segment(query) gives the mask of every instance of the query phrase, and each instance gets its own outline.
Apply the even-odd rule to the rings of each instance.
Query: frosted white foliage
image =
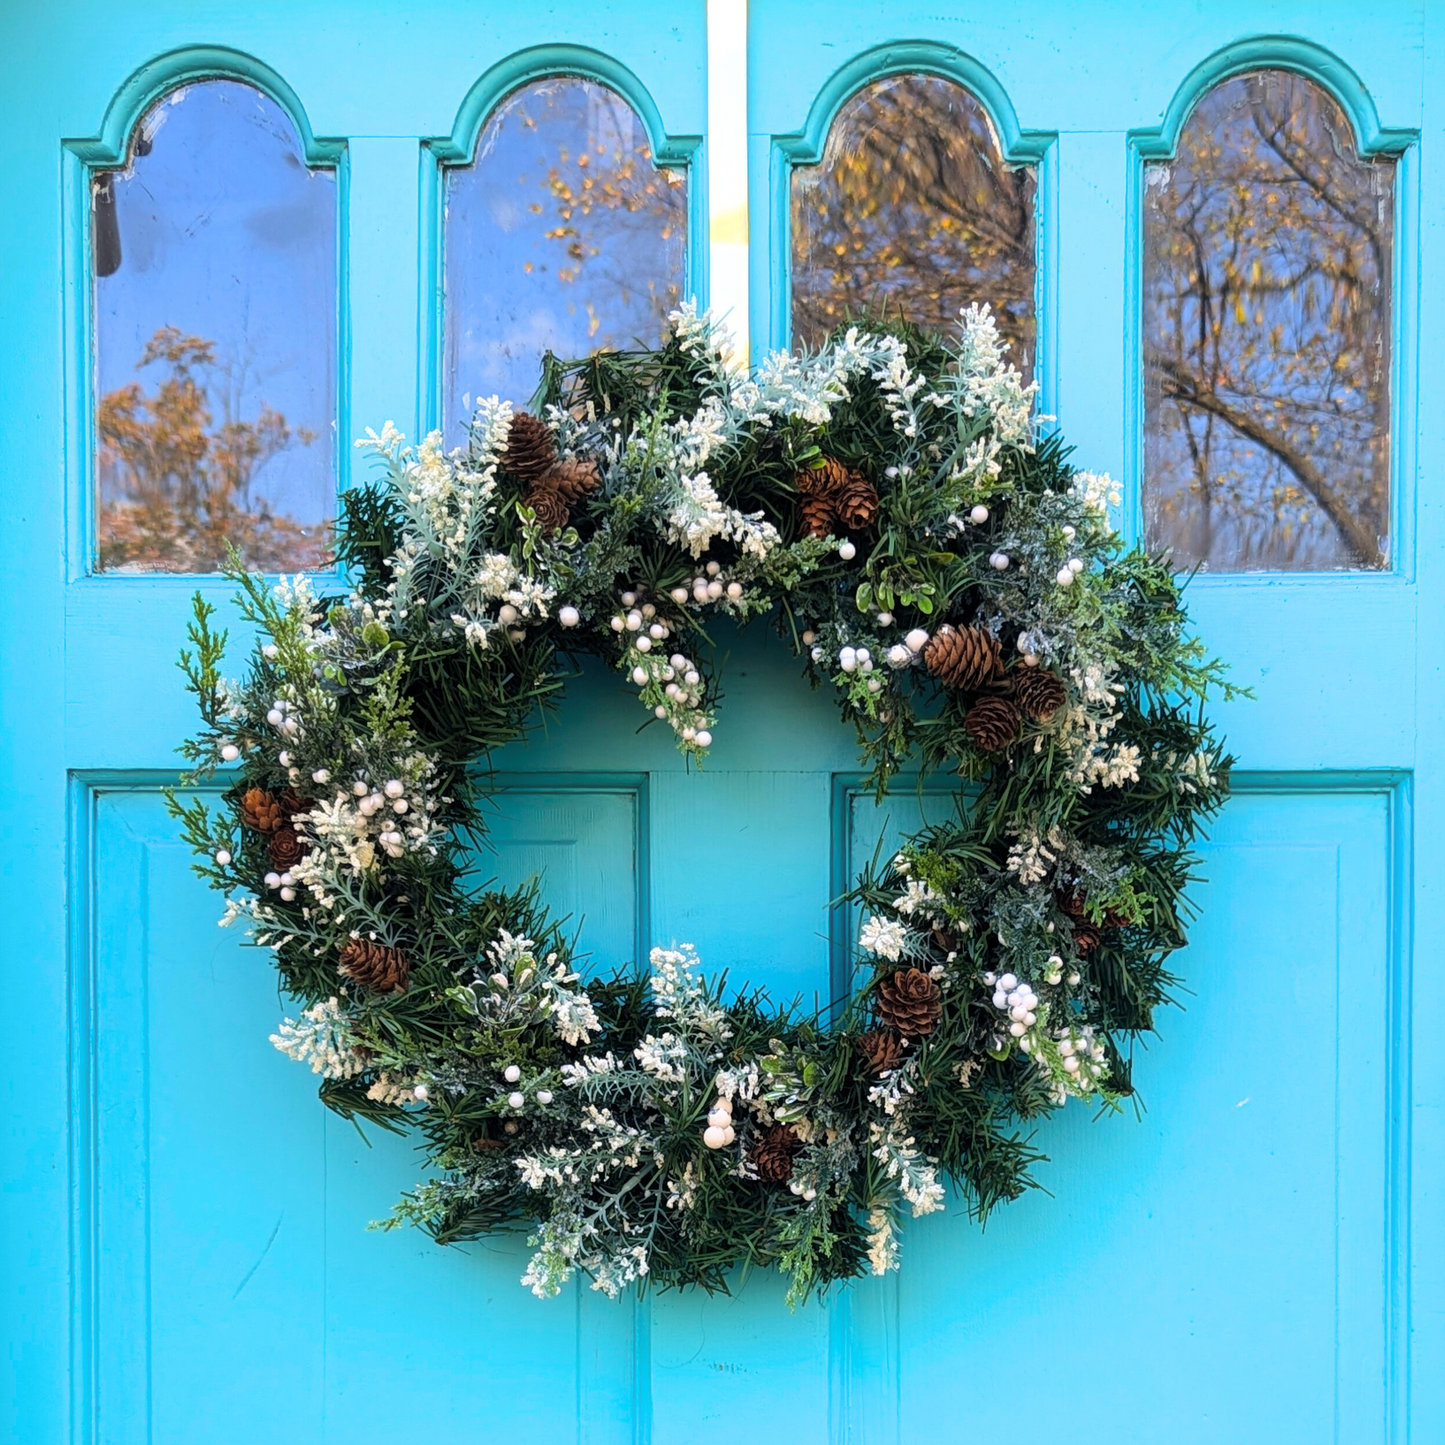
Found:
[[[307,1064],[313,1073],[325,1079],[348,1079],[360,1073],[364,1066],[354,1049],[346,1019],[338,999],[333,996],[306,1009],[299,1020],[286,1019],[269,1039],[275,1047],[293,1059]]]
[[[866,951],[881,957],[896,961],[901,958],[906,941],[906,930],[903,924],[896,920],[886,918],[880,915],[872,915],[865,919],[860,929],[859,944]]]

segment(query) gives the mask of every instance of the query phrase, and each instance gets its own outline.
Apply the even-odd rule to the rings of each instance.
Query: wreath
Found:
[[[271,1041],[320,1076],[320,1100],[345,1118],[419,1133],[432,1173],[381,1225],[418,1224],[443,1244],[524,1226],[534,1250],[522,1282],[550,1296],[577,1270],[610,1296],[641,1281],[724,1290],[735,1264],[778,1266],[794,1302],[836,1280],[898,1266],[900,1219],[942,1209],[947,1177],[979,1220],[1034,1185],[1030,1122],[1075,1098],[1117,1109],[1132,1092],[1131,1047],[1171,996],[1167,956],[1184,943],[1192,839],[1225,798],[1230,764],[1202,712],[1223,671],[1187,633],[1180,588],[1165,558],[1124,547],[1108,524],[1114,483],[1070,466],[1060,438],[1046,431],[986,309],[970,308],[951,342],[898,325],[840,331],[816,355],[774,355],[752,373],[732,367],[712,320],[682,308],[660,348],[545,362],[531,413],[486,400],[452,453],[435,432],[412,449],[391,425],[361,441],[382,464],[375,483],[345,494],[335,545],[352,590],[325,597],[303,576],[274,585],[235,566],[241,610],[259,638],[244,682],[222,680],[224,638],[199,595],[182,664],[205,726],[185,747],[188,786],[228,768],[218,815],[189,791],[170,797],[205,879],[230,896],[222,923],[243,920],[303,1009]],[[652,949],[649,969],[587,974],[533,885],[509,892],[477,887],[469,848],[484,831],[485,758],[559,700],[566,659],[591,652],[613,661],[687,757],[702,766],[718,725],[706,625],[713,615],[773,621],[815,684],[833,687],[879,795],[904,764],[958,775],[956,816],[918,832],[856,882],[867,984],[820,1015],[775,1007],[762,992],[723,993],[687,945]]]

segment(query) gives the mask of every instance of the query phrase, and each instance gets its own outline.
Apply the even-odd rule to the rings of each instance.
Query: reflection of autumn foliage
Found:
[[[104,569],[193,572],[217,571],[227,563],[227,542],[236,545],[251,568],[270,571],[315,567],[326,558],[327,528],[304,526],[251,496],[253,480],[267,461],[293,445],[310,445],[316,434],[304,428],[293,429],[279,412],[264,404],[253,422],[237,418],[221,384],[227,379],[210,341],[164,326],[151,337],[139,365],[163,364],[165,376],[151,396],[134,380],[101,396],[96,419],[101,487],[99,566]]]
[[[644,287],[657,332],[681,297],[678,277],[638,271],[637,259],[686,231],[686,181],[681,173],[656,168],[644,131],[626,100],[596,84],[573,81],[541,85],[518,99],[517,122],[556,149],[556,161],[546,162],[541,185],[547,191],[554,222],[542,232],[545,240],[559,244],[564,259],[554,267],[558,280],[571,284],[585,278],[592,283],[584,300],[592,338],[603,324],[593,300],[613,287],[624,309]],[[528,207],[533,214],[545,217],[548,203],[533,200]],[[519,176],[520,186],[536,186],[539,177]],[[575,133],[572,145],[558,136],[561,130]],[[585,115],[586,139],[576,134]],[[526,262],[525,271],[532,272],[536,263]]]
[[[1178,560],[1231,568],[1382,567],[1389,509],[1389,319],[1393,186],[1392,163],[1359,161],[1348,121],[1333,100],[1307,79],[1283,72],[1263,72],[1225,82],[1203,98],[1184,130],[1175,162],[1150,168],[1147,187],[1144,333],[1148,408],[1146,492],[1152,542],[1172,545]]]
[[[1034,351],[1035,179],[1032,170],[1007,168],[983,105],[958,86],[933,76],[909,74],[878,82],[852,96],[835,118],[820,165],[795,169],[792,182],[793,340],[816,346],[844,318],[866,311],[889,310],[922,327],[951,333],[961,310],[971,302],[991,303],[1021,367],[1031,365]]]

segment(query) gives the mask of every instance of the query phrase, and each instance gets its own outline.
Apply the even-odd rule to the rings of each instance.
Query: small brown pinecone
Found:
[[[263,834],[271,832],[283,822],[282,806],[275,797],[265,789],[254,787],[244,793],[241,800],[241,818],[244,825]]]
[[[965,730],[976,745],[984,751],[993,752],[1004,748],[1017,737],[1021,716],[1018,706],[1006,698],[987,696],[977,700],[969,709],[965,721]]]
[[[1036,720],[1047,721],[1065,701],[1066,693],[1062,680],[1052,672],[1036,668],[1024,668],[1015,672],[1013,682],[1013,696],[1023,711]]]
[[[801,497],[798,506],[798,519],[799,529],[803,534],[815,537],[826,537],[832,531],[834,512],[831,498],[823,494],[814,493]]]
[[[878,1012],[884,1022],[906,1037],[918,1038],[928,1035],[934,1030],[941,1012],[941,994],[937,982],[925,971],[914,967],[894,972],[880,982],[877,990]]]
[[[533,510],[544,534],[554,534],[562,530],[568,523],[570,516],[569,506],[561,494],[544,480],[530,488],[524,499],[525,504]]]
[[[1072,919],[1080,919],[1084,917],[1085,909],[1085,900],[1078,892],[1067,894],[1060,894],[1056,896],[1056,900],[1061,910]]]
[[[901,1039],[890,1030],[871,1030],[859,1036],[856,1041],[857,1051],[866,1071],[872,1075],[878,1076],[897,1068],[903,1057],[903,1045]]]
[[[787,1182],[792,1177],[794,1157],[802,1145],[791,1127],[785,1124],[776,1124],[764,1130],[753,1146],[750,1157],[759,1181],[779,1184]]]
[[[342,950],[339,959],[339,972],[370,990],[379,993],[401,993],[407,989],[409,980],[407,960],[401,950],[366,939],[351,939]]]
[[[833,499],[835,512],[841,524],[847,531],[860,531],[872,525],[877,515],[879,504],[878,494],[871,484],[855,473],[836,493]]]
[[[1072,929],[1073,939],[1076,950],[1081,954],[1090,952],[1102,942],[1102,934],[1100,929],[1088,919],[1081,919],[1074,922]]]
[[[825,456],[819,465],[799,470],[795,475],[795,487],[800,496],[814,495],[832,497],[857,476],[843,462]]]
[[[506,447],[501,458],[502,465],[515,476],[527,483],[536,482],[551,469],[556,461],[555,445],[550,430],[542,421],[526,412],[518,412],[512,418]]]
[[[928,670],[947,686],[968,691],[975,690],[990,682],[1001,669],[1001,646],[998,638],[985,628],[966,626],[958,628],[946,623],[936,632],[923,649],[923,659]]]
[[[304,799],[289,787],[276,794],[276,802],[281,811],[283,824],[289,825],[294,824],[295,816],[309,813],[315,805],[312,799]]]
[[[284,824],[276,826],[269,836],[269,850],[273,865],[279,870],[285,871],[298,863],[308,850],[308,844],[293,827]]]
[[[600,470],[595,462],[588,460],[563,459],[557,462],[545,476],[544,482],[555,490],[569,508],[574,505],[585,495],[598,488],[602,481]]]

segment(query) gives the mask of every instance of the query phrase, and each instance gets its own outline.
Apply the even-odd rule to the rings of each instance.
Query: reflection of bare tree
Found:
[[[1021,364],[1032,362],[1034,346],[1035,178],[1031,170],[1007,168],[983,105],[958,86],[935,77],[913,74],[876,82],[850,99],[835,118],[820,165],[795,169],[792,182],[793,332],[795,340],[816,346],[844,317],[867,309],[896,311],[919,326],[947,332],[964,306],[975,301],[992,304]]]
[[[165,326],[152,335],[139,365],[163,364],[165,375],[151,396],[134,380],[101,396],[96,415],[101,487],[100,567],[158,571],[217,571],[227,563],[227,542],[235,544],[251,567],[270,571],[317,566],[326,556],[326,528],[305,526],[252,497],[254,478],[268,460],[294,445],[310,445],[316,434],[304,428],[293,429],[282,414],[263,404],[255,421],[240,420],[229,373],[216,361],[214,343]]]
[[[561,249],[556,262],[525,263],[526,272],[551,267],[564,285],[587,281],[582,298],[589,320],[589,337],[596,337],[603,323],[594,299],[614,296],[636,326],[635,304],[645,293],[652,335],[661,335],[667,313],[680,302],[680,276],[637,267],[637,261],[686,233],[686,180],[681,174],[655,167],[644,128],[624,98],[591,82],[566,80],[544,83],[517,97],[515,121],[556,150],[554,155],[539,156],[537,167],[517,177],[521,189],[545,188],[548,199],[529,202],[530,212],[544,217],[550,205],[552,222],[542,235]]]
[[[1180,560],[1233,568],[1383,567],[1389,508],[1389,317],[1393,171],[1389,162],[1360,162],[1347,120],[1333,101],[1308,80],[1283,72],[1261,72],[1226,82],[1205,95],[1183,131],[1176,162],[1151,168],[1147,186],[1144,327],[1147,400],[1146,497],[1151,542],[1171,545]]]

